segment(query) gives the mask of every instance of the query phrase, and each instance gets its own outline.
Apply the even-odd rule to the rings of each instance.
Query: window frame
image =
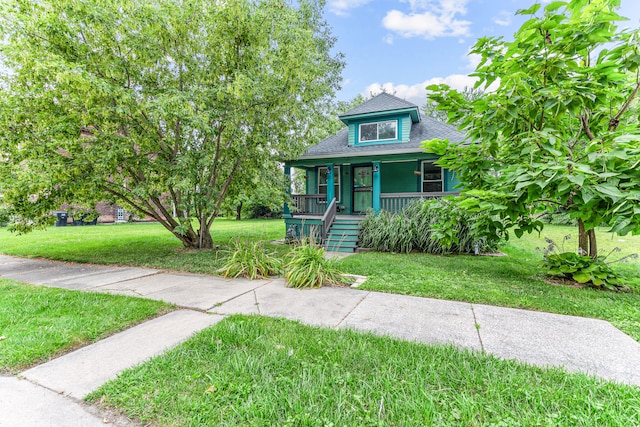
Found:
[[[424,191],[425,183],[433,183],[440,182],[440,191],[434,191],[437,192],[444,192],[444,181],[445,175],[444,168],[440,166],[434,164],[437,159],[433,159],[431,160],[425,160],[421,161],[421,169],[420,171],[421,183],[420,187],[421,193],[433,193],[433,191],[429,192]],[[425,180],[425,174],[424,165],[428,163],[433,164],[440,169],[440,180]]]
[[[338,189],[337,194],[335,194],[337,204],[341,202],[341,191],[342,185],[340,173],[340,166],[333,166],[334,176],[334,192],[336,191],[335,188],[337,185]],[[328,168],[325,166],[319,166],[317,169],[317,195],[323,194],[327,195],[327,192],[323,193],[320,192],[320,186],[324,186],[328,188],[328,183],[322,184],[320,183],[321,170],[325,170]],[[338,178],[335,178],[336,174]]]
[[[385,120],[373,122],[361,123],[358,126],[358,143],[374,143],[380,141],[392,141],[398,139],[399,127],[399,119],[392,119],[390,120]],[[380,124],[390,122],[395,123],[395,133],[393,138],[386,138],[382,139],[379,137],[380,131]],[[376,124],[376,139],[366,140],[362,140],[362,126],[372,125]]]

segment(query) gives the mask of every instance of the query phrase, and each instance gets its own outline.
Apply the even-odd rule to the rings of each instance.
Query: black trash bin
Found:
[[[66,226],[67,224],[67,220],[68,216],[67,212],[56,212],[57,220],[55,224],[55,226]]]

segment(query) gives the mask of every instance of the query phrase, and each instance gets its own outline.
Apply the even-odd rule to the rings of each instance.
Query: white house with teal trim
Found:
[[[456,192],[457,179],[451,172],[434,164],[437,156],[425,153],[420,147],[421,141],[433,139],[448,139],[452,142],[464,142],[464,135],[453,127],[421,114],[418,106],[389,94],[383,93],[338,116],[346,126],[342,130],[311,147],[298,159],[285,161],[285,173],[290,176],[292,168],[304,175],[306,190],[304,194],[291,194],[292,205],[284,207],[284,219],[289,234],[309,235],[313,232],[331,250],[352,251],[357,248],[357,227],[362,215],[371,210],[378,213],[382,210],[398,211],[411,201],[420,198],[435,198]]]

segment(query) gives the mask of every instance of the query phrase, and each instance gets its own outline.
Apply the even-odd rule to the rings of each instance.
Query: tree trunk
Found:
[[[578,229],[579,227],[578,236],[578,252],[582,255],[587,255],[589,252],[589,246],[588,242],[589,238],[587,231],[585,229],[583,221],[580,219],[578,219]]]
[[[236,220],[241,220],[241,212],[243,204],[243,202],[240,202],[238,206],[236,208]]]
[[[185,235],[180,235],[174,232],[172,233],[182,242],[185,249],[193,249],[197,250],[200,249],[207,250],[213,248],[213,240],[209,229],[205,225],[200,232],[196,233],[191,231]]]
[[[595,260],[598,256],[597,242],[596,239],[595,229],[591,229],[588,231],[589,243],[589,256],[593,259]]]

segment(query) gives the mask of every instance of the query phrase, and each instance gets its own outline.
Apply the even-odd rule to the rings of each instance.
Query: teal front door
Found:
[[[354,213],[363,213],[372,208],[372,188],[373,184],[372,173],[372,166],[353,166],[353,209]]]

